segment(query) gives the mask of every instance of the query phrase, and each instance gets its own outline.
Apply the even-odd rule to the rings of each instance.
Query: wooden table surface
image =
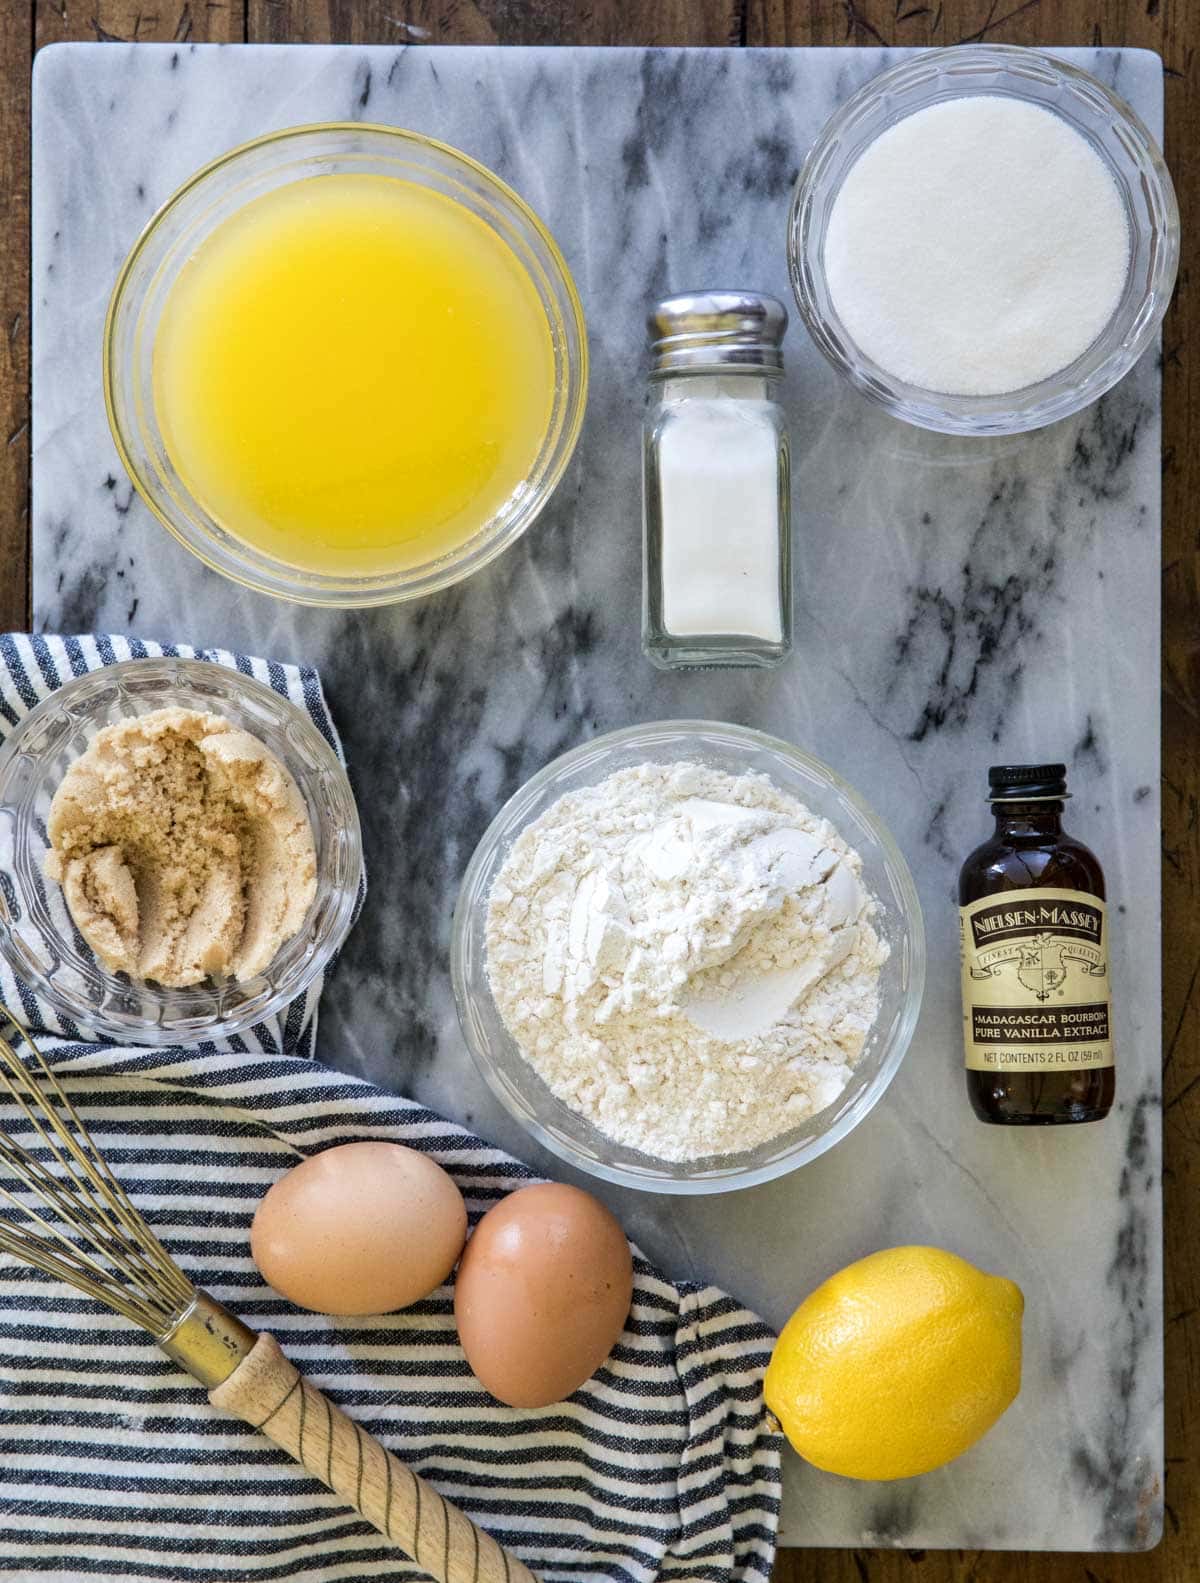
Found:
[[[671,0],[0,0],[0,317],[0,565],[0,630],[26,629],[29,621],[29,92],[32,55],[44,44],[67,40],[650,45],[856,45],[940,46],[969,41],[1143,47],[1159,51],[1166,65],[1166,149],[1183,209],[1184,252],[1179,284],[1164,334],[1164,505],[1163,792],[1167,1471],[1166,1538],[1156,1553],[1133,1557],[977,1553],[783,1552],[774,1571],[777,1583],[1194,1583],[1200,1578],[1200,1238],[1194,1230],[1200,1151],[1200,828],[1200,373],[1189,347],[1200,311],[1190,277],[1192,224],[1200,218],[1200,100],[1196,44],[1200,42],[1200,4],[1191,0]]]

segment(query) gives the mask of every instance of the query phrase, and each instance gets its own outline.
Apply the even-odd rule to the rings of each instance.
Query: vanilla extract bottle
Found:
[[[989,770],[989,797],[995,818],[995,833],[965,860],[959,882],[966,1079],[971,1104],[982,1121],[1003,1125],[1054,1125],[1102,1120],[1112,1106],[1115,1085],[1104,874],[1093,852],[1062,830],[1067,772],[1063,764],[995,766]]]

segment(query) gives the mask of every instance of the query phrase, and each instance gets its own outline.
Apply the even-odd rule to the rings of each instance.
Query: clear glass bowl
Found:
[[[304,711],[257,680],[214,663],[172,657],[128,660],[79,676],[43,700],[14,728],[0,749],[0,948],[13,972],[81,1028],[104,1038],[156,1046],[232,1036],[279,1012],[322,972],[350,928],[362,877],[361,836],[356,806],[346,773],[331,747]],[[317,849],[317,892],[300,932],[283,945],[264,974],[244,982],[212,982],[178,990],[130,979],[101,967],[73,924],[60,887],[44,878],[49,806],[65,773],[103,726],[168,706],[216,712],[263,741],[288,769],[305,799]]]
[[[815,343],[832,365],[858,390],[905,422],[940,432],[971,435],[1019,433],[1052,423],[1091,404],[1125,375],[1154,339],[1169,302],[1179,262],[1179,216],[1173,185],[1158,146],[1132,109],[1090,75],[1040,52],[1014,46],[977,45],[925,52],[876,76],[850,97],[823,128],[801,168],[790,212],[788,240],[789,266],[796,302]],[[1053,375],[1021,390],[990,396],[956,396],[927,391],[898,379],[860,351],[835,312],[825,277],[823,252],[832,207],[847,172],[870,143],[895,122],[936,102],[973,94],[1002,95],[1034,103],[1061,115],[1106,160],[1125,205],[1131,239],[1131,259],[1123,295],[1106,329],[1080,357]]]
[[[371,124],[331,123],[285,129],[235,148],[196,173],[151,219],[124,263],[110,301],[104,335],[103,375],[107,413],[116,447],[135,487],[162,524],[207,565],[247,587],[300,603],[341,607],[380,605],[422,596],[461,580],[495,558],[527,529],[548,501],[572,455],[582,423],[587,391],[587,341],[583,312],[571,275],[549,231],[521,198],[483,166],[449,146],[409,131]],[[155,334],[171,286],[196,247],[232,213],[268,190],[315,175],[347,172],[394,176],[429,187],[468,207],[507,243],[527,271],[541,299],[553,347],[555,380],[551,417],[538,457],[525,483],[456,550],[412,568],[370,576],[328,575],[296,568],[243,542],[216,520],[184,484],[170,460],[156,416],[152,375]]]
[[[507,802],[483,836],[464,875],[455,911],[451,947],[452,983],[463,1033],[481,1075],[506,1108],[540,1143],[569,1164],[602,1179],[638,1189],[676,1194],[717,1193],[762,1183],[812,1161],[847,1135],[879,1101],[898,1069],[917,1023],[925,977],[925,940],[920,905],[909,869],[888,830],[858,794],[823,763],[785,742],[743,726],[701,721],[676,721],[636,726],[604,735],[562,755],[536,774]],[[492,885],[516,837],[564,793],[596,783],[619,770],[648,762],[675,763],[688,760],[738,774],[756,770],[830,822],[863,855],[863,881],[880,906],[875,925],[892,950],[881,976],[881,1009],[850,1083],[837,1102],[798,1127],[750,1151],[689,1163],[661,1161],[613,1141],[558,1099],[526,1060],[504,1025],[491,994],[486,971],[486,915]]]

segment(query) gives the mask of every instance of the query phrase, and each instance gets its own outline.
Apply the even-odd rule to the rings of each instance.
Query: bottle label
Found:
[[[1071,890],[1030,888],[994,894],[961,908],[962,988],[966,1065],[969,1070],[1017,1072],[1065,1071],[1113,1066],[1105,902],[1092,895]]]

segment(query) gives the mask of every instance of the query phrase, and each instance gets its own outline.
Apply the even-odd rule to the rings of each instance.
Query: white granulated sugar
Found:
[[[862,861],[829,824],[758,774],[734,775],[693,762],[632,767],[558,800],[516,839],[491,891],[487,924],[487,972],[496,1006],[525,1057],[560,1098],[613,1140],[672,1162],[743,1151],[789,1130],[837,1099],[847,1083],[878,1010],[878,974],[889,952],[870,922],[876,907],[861,883]]]
[[[834,199],[824,249],[825,273],[835,310],[860,350],[894,376],[931,391],[963,396],[1013,392],[1058,372],[1084,353],[1108,324],[1123,293],[1131,244],[1125,208],[1109,166],[1083,136],[1052,110],[999,95],[973,95],[936,103],[901,120],[882,133],[853,164]]]

